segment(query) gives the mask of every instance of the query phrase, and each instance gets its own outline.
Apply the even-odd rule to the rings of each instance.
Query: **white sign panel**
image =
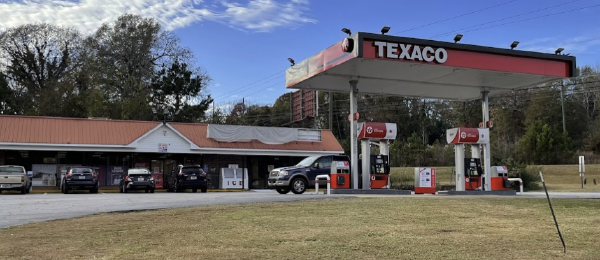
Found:
[[[248,177],[247,168],[221,168],[221,189],[248,189],[248,181],[249,183]]]
[[[584,156],[579,156],[579,172],[581,173],[585,173],[585,161]]]
[[[158,146],[158,152],[168,152],[168,144],[163,143],[159,143]]]
[[[415,187],[424,188],[435,188],[436,186],[436,169],[434,168],[415,168],[414,174],[415,180]]]
[[[347,161],[336,161],[336,167],[349,167],[349,162]]]
[[[431,187],[431,168],[422,168],[420,171],[420,187]]]

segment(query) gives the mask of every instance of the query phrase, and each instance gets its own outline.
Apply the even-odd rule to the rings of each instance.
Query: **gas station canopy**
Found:
[[[412,38],[400,37],[369,33],[358,32],[320,52],[314,56],[294,65],[286,71],[286,87],[294,89],[309,89],[338,92],[349,92],[349,79],[359,80],[358,93],[379,94],[453,100],[473,100],[481,98],[481,92],[485,90],[491,96],[516,89],[529,87],[553,81],[576,76],[576,59],[572,56],[506,49]]]

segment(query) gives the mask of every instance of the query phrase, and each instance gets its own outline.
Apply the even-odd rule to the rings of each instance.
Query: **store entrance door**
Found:
[[[151,169],[153,176],[155,180],[156,189],[163,189],[164,187],[164,182],[167,178],[167,175],[171,173],[176,166],[176,162],[175,160],[167,159],[160,159],[158,160],[152,160],[151,165]]]

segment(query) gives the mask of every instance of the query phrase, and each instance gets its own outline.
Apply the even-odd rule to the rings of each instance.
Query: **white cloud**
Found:
[[[268,88],[265,90],[272,91],[275,89],[271,87],[269,88]]]
[[[307,10],[308,0],[290,0],[284,3],[278,2],[274,0],[252,0],[245,6],[238,3],[229,2],[224,0],[221,3],[225,9],[220,12],[216,15],[220,21],[227,23],[230,26],[239,29],[262,32],[267,32],[278,27],[289,27],[293,28],[302,23],[315,23],[316,20],[305,17],[303,13]]]
[[[202,21],[212,21],[224,23],[231,27],[247,31],[268,32],[279,27],[295,27],[303,23],[312,23],[316,21],[305,16],[308,6],[308,0],[252,0],[243,4],[220,0],[207,1],[203,0],[70,0],[5,0],[0,2],[0,30],[28,23],[45,22],[65,26],[73,27],[84,33],[90,33],[96,30],[102,23],[114,21],[117,17],[125,13],[135,14],[147,17],[155,17],[168,31],[188,26],[195,22]]]

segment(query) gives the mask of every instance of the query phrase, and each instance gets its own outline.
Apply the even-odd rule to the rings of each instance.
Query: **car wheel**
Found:
[[[20,191],[21,194],[26,194],[27,189],[24,187],[22,187]]]
[[[98,188],[94,188],[90,190],[90,193],[98,193]]]
[[[277,188],[276,191],[280,194],[285,194],[289,193],[290,189],[288,188]]]
[[[201,191],[202,193],[206,193],[207,191],[207,187],[201,187]]]
[[[123,193],[123,187],[121,186],[119,186],[119,193]]]
[[[305,192],[306,191],[307,183],[303,178],[295,178],[297,179],[293,179],[290,185],[291,185],[291,191],[295,194],[301,194]]]
[[[149,193],[149,190],[147,189],[145,189],[145,193]]]
[[[195,193],[197,192],[197,189],[193,188],[195,189],[192,189],[192,192]]]
[[[63,186],[63,192],[64,194],[68,194],[69,193],[69,189],[66,184]]]
[[[151,188],[150,193],[154,193],[155,191],[156,190],[152,189]]]

